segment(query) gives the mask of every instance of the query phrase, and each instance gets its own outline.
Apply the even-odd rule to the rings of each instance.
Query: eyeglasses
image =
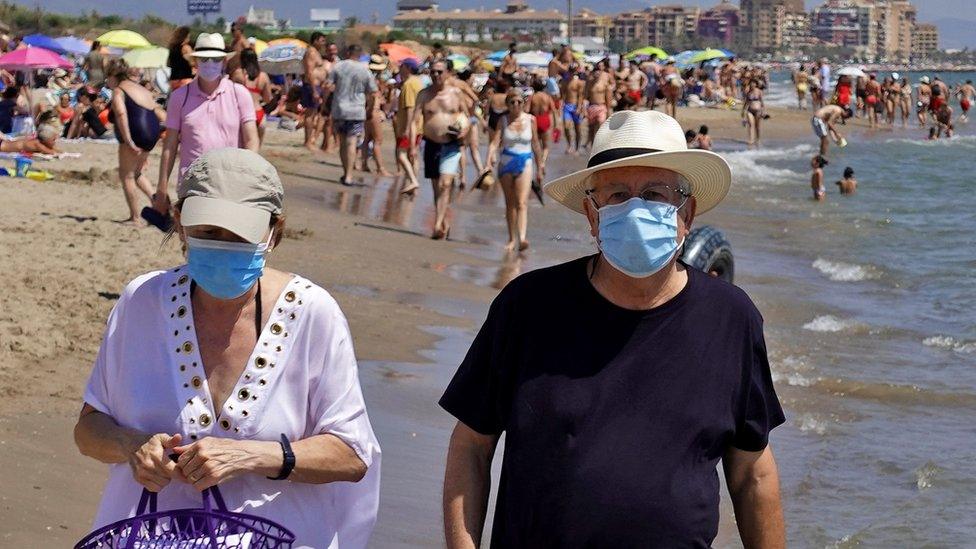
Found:
[[[629,189],[619,188],[600,192],[590,188],[584,192],[591,199],[596,207],[600,208],[604,206],[621,204],[637,196],[643,200],[668,204],[680,209],[691,195],[687,190],[669,185],[651,184],[635,195]]]
[[[440,70],[432,70],[429,72],[433,75],[440,75],[444,73],[446,71]]]

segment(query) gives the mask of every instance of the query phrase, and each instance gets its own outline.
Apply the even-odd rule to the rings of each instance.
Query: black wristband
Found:
[[[266,477],[271,480],[284,480],[290,475],[296,464],[296,458],[289,441],[285,435],[281,433],[280,442],[283,454],[283,464],[277,477]]]

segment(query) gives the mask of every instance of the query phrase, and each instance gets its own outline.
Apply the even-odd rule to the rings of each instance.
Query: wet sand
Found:
[[[569,257],[585,239],[584,233],[552,236],[550,242],[535,241],[529,255],[499,262],[504,235],[497,194],[472,193],[461,198],[459,218],[467,220],[450,242],[433,242],[427,237],[432,216],[429,187],[414,201],[401,200],[392,179],[365,177],[367,185],[350,189],[338,185],[339,170],[335,154],[312,155],[297,146],[301,134],[270,131],[264,153],[279,168],[286,186],[287,238],[270,260],[274,267],[303,274],[332,292],[349,318],[361,367],[361,377],[373,423],[384,449],[383,500],[373,546],[432,546],[440,540],[440,477],[451,420],[435,404],[498,287],[519,272]],[[105,467],[78,454],[70,437],[82,392],[109,310],[126,282],[141,273],[182,263],[175,240],[160,248],[161,232],[119,225],[126,210],[115,174],[116,146],[83,142],[63,147],[84,157],[39,163],[58,177],[46,183],[0,178],[0,202],[6,205],[0,228],[0,256],[8,274],[0,299],[0,466],[8,473],[0,493],[0,547],[71,544],[88,530],[105,476]],[[740,141],[745,133],[735,112],[712,109],[680,109],[679,120],[686,128],[707,123],[715,140]],[[810,138],[807,113],[776,109],[765,133],[770,139]],[[531,223],[545,234],[548,215],[566,216],[549,206],[542,215],[534,204]],[[726,545],[734,530],[725,505],[722,532],[715,545]],[[387,168],[392,169],[392,152],[386,147]],[[157,152],[149,171],[151,180],[156,172]]]

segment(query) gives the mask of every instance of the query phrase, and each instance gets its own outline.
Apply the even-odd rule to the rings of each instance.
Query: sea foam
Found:
[[[952,351],[963,354],[967,354],[976,352],[976,341],[964,341],[948,336],[937,335],[928,337],[923,340],[923,345]]]
[[[857,327],[858,325],[855,321],[847,319],[840,319],[831,315],[822,315],[815,318],[811,321],[803,325],[804,329],[815,332],[834,333],[849,330]]]
[[[880,278],[880,272],[874,267],[827,260],[822,258],[817,258],[812,265],[815,269],[828,276],[829,279],[834,281],[851,282]]]

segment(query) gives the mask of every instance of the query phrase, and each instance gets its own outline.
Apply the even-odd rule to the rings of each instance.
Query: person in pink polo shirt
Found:
[[[222,35],[203,33],[198,36],[192,55],[197,59],[197,75],[189,84],[172,92],[168,100],[166,134],[161,155],[159,176],[152,207],[166,215],[171,207],[167,185],[179,152],[179,178],[192,162],[207,151],[229,147],[238,147],[258,152],[259,144],[255,112],[250,94],[245,87],[225,78],[224,71],[228,56]]]

